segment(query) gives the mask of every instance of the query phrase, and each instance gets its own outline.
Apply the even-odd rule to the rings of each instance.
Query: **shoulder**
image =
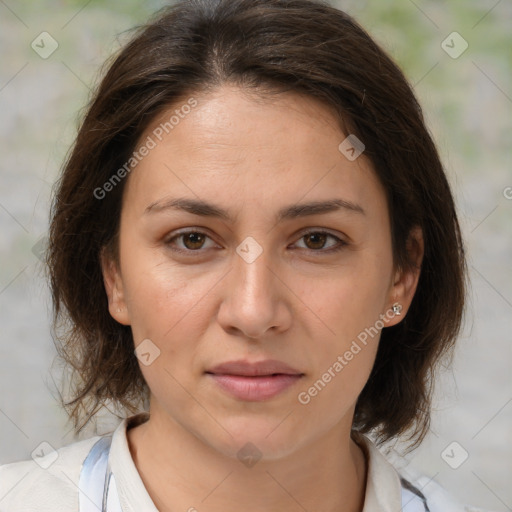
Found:
[[[458,500],[443,487],[432,479],[424,475],[418,476],[417,471],[414,478],[408,472],[407,477],[400,473],[399,474],[402,487],[402,502],[403,512],[469,512],[493,512],[491,511],[473,507]],[[418,507],[421,502],[422,507]]]
[[[35,453],[33,459],[10,463],[0,466],[0,512],[29,512],[34,511],[43,512],[47,511],[57,512],[61,510],[78,510],[78,484],[80,472],[83,461],[94,444],[99,440],[101,436],[96,436],[54,450],[49,444],[41,445]]]
[[[471,506],[458,500],[441,485],[432,478],[427,477],[410,464],[405,467],[399,463],[401,459],[396,459],[390,450],[382,451],[369,436],[353,433],[353,438],[363,449],[367,458],[368,466],[367,488],[365,497],[368,507],[363,511],[384,510],[400,510],[404,512],[491,512]]]

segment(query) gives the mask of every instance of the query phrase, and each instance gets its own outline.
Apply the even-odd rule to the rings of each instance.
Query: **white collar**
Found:
[[[149,413],[141,413],[125,419],[118,426],[113,434],[110,457],[111,468],[114,474],[121,504],[124,512],[138,512],[142,510],[149,512],[158,512],[145,487],[131,456],[126,432],[128,427],[133,427],[146,421],[149,417]],[[354,439],[363,450],[367,461],[367,472],[365,498],[363,512],[395,512],[402,509],[402,491],[399,474],[371,440],[366,435],[358,434]]]

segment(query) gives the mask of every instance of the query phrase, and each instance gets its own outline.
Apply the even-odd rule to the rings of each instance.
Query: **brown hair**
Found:
[[[397,268],[409,268],[407,237],[414,225],[422,227],[425,250],[418,287],[407,316],[397,325],[383,330],[374,367],[356,405],[353,428],[362,433],[375,431],[380,442],[409,431],[415,446],[422,440],[429,428],[433,375],[441,356],[450,354],[462,321],[467,272],[463,244],[451,191],[435,146],[424,122],[421,108],[400,69],[350,16],[320,0],[191,0],[170,5],[143,26],[109,63],[107,71],[93,96],[59,180],[52,205],[48,264],[54,309],[53,325],[60,341],[59,353],[75,372],[72,400],[64,403],[78,432],[105,402],[112,401],[134,413],[148,391],[137,361],[130,327],[120,325],[110,315],[100,267],[100,253],[104,247],[116,250],[124,179],[113,187],[105,201],[95,194],[130,157],[141,135],[154,118],[181,98],[208,91],[228,82],[262,95],[289,90],[313,97],[329,106],[343,125],[365,143],[365,155],[370,159],[386,191],[390,217],[394,261]]]

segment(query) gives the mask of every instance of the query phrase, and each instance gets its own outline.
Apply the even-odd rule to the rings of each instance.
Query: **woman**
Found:
[[[73,399],[65,404],[78,432],[103,407],[113,402],[128,413],[112,436],[97,436],[30,460],[0,467],[1,510],[215,511],[342,510],[346,512],[467,510],[431,480],[410,481],[393,468],[366,433],[380,442],[407,435],[413,448],[421,442],[429,428],[432,372],[453,347],[463,316],[466,272],[464,250],[450,187],[412,90],[398,67],[353,19],[325,3],[308,0],[202,0],[171,5],[137,33],[112,62],[91,103],[59,181],[52,210],[48,266],[61,354],[76,373]]]

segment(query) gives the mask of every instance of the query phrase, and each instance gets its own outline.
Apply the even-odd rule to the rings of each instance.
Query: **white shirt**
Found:
[[[83,512],[87,509],[101,512],[101,505],[97,507],[92,504],[92,491],[81,488],[91,485],[85,481],[89,475],[93,486],[103,494],[105,473],[114,475],[109,486],[108,511],[137,512],[158,512],[143,483],[131,456],[126,433],[127,428],[139,424],[147,419],[147,413],[142,413],[123,420],[112,434],[109,452],[104,450],[105,467],[98,465],[99,473],[86,475],[81,467],[89,467],[92,455],[84,466],[84,461],[98,441],[105,440],[96,446],[96,450],[110,440],[109,436],[98,436],[68,445],[34,460],[21,461],[0,466],[0,512]],[[477,512],[477,509],[464,506],[456,502],[437,484],[425,476],[412,483],[423,497],[405,489],[400,479],[400,475],[368,437],[360,436],[360,442],[367,458],[368,472],[363,512]],[[105,470],[108,455],[109,470]]]

